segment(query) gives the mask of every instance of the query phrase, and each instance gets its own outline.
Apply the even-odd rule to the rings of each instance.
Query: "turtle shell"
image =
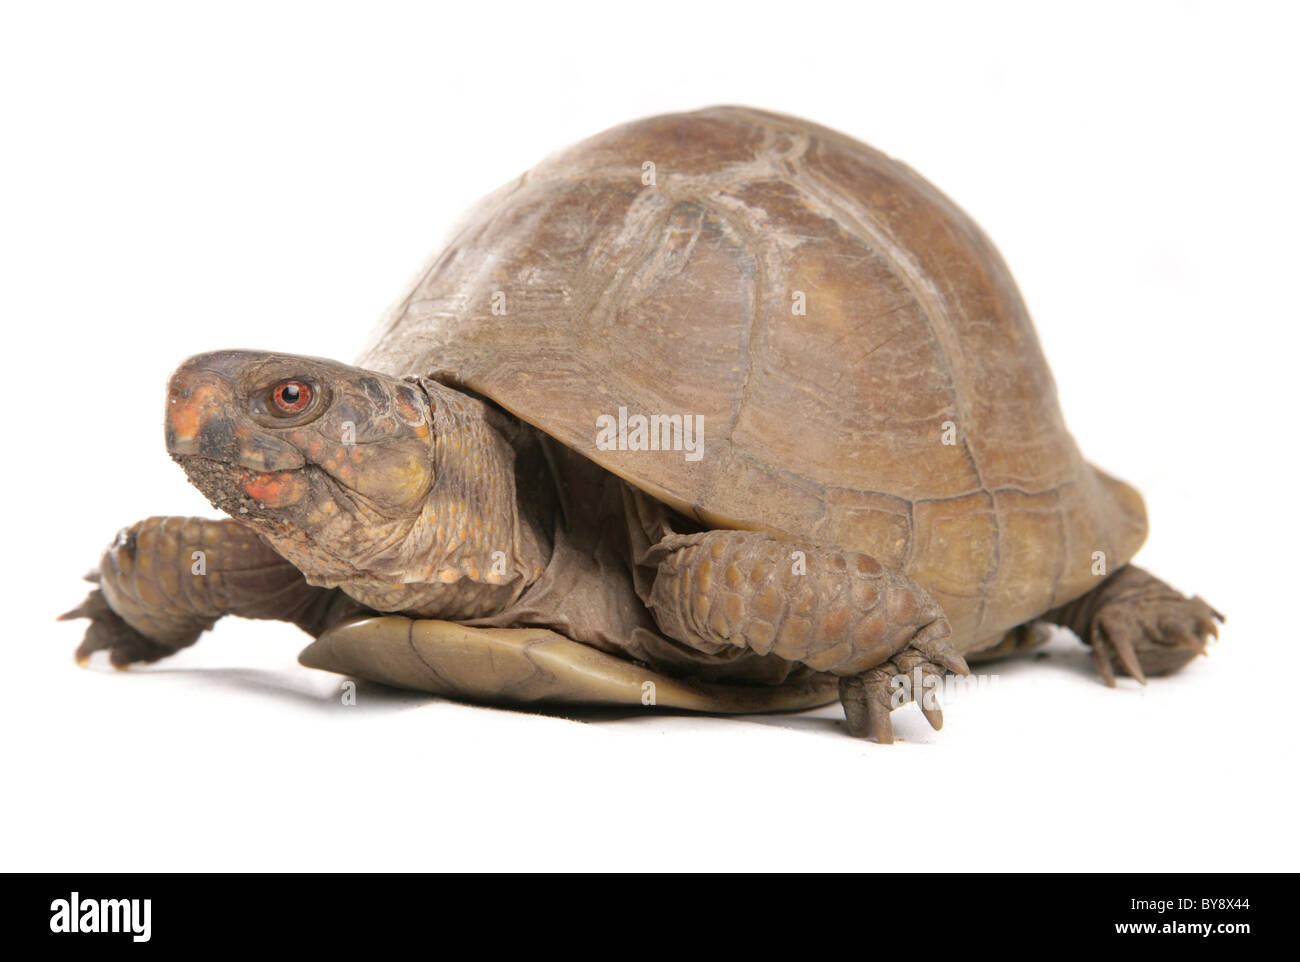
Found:
[[[838,682],[832,675],[800,674],[778,686],[717,683],[676,677],[603,652],[543,628],[477,628],[434,619],[412,620],[398,615],[356,618],[331,627],[298,656],[303,665],[462,700],[503,704],[641,706],[726,714],[797,711],[831,703],[838,698]]]
[[[1145,511],[1137,492],[1086,464],[1064,424],[1051,375],[1024,304],[1000,255],[970,218],[910,168],[849,137],[796,118],[727,107],[649,118],[612,129],[561,152],[480,203],[381,324],[359,363],[388,374],[448,375],[647,492],[711,527],[766,530],[787,538],[852,548],[906,570],[944,606],[958,639],[981,642],[1084,593],[1134,554],[1146,535]],[[702,446],[675,427],[699,425]],[[636,417],[655,417],[649,439]]]

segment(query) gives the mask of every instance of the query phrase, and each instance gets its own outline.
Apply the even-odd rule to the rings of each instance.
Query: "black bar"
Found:
[[[818,930],[871,942],[875,949],[905,953],[946,942],[949,949],[1140,944],[1182,949],[1195,942],[1229,950],[1260,934],[1286,935],[1282,920],[1295,879],[1291,875],[943,874],[803,875],[798,876],[628,875],[606,877],[517,875],[31,874],[8,876],[3,910],[5,934],[41,938],[50,949],[129,947],[132,952],[195,947],[212,951],[291,942],[295,948],[341,949],[411,941],[432,951],[447,950],[465,938],[500,949],[517,938],[522,949],[538,952],[557,941],[581,945],[660,946],[666,954],[689,930],[731,955],[738,946],[794,936],[816,942]],[[116,932],[70,931],[85,928],[117,928]]]

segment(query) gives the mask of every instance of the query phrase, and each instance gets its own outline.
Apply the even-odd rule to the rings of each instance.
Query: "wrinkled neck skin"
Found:
[[[271,532],[263,531],[277,551],[300,568],[311,583],[339,589],[374,610],[445,619],[479,618],[510,607],[541,575],[551,557],[550,519],[553,497],[534,433],[481,401],[423,378],[418,384],[430,402],[426,410],[431,430],[428,450],[434,483],[414,513],[393,514],[350,487],[334,484],[314,504],[311,516]]]

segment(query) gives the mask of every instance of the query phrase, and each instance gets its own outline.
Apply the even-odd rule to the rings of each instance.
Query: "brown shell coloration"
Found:
[[[957,638],[983,642],[1095,587],[1100,552],[1111,571],[1131,558],[1146,535],[1145,511],[1136,491],[1087,465],[1066,429],[1052,379],[1024,304],[1002,259],[972,220],[914,171],[857,141],[806,121],[743,108],[718,108],[647,119],[608,130],[553,157],[483,202],[380,326],[360,365],[397,375],[444,372],[661,500],[713,527],[762,529],[793,539],[856,549],[905,570],[943,605]],[[702,416],[703,456],[692,461],[681,451],[598,448],[597,418],[625,413]]]
[[[398,616],[378,616],[345,621],[328,629],[298,657],[303,665],[374,680],[396,687],[434,693],[446,697],[492,704],[607,705],[652,705],[658,708],[733,714],[797,711],[826,705],[837,700],[837,681],[832,675],[801,675],[780,685],[725,684],[678,677],[614,656],[543,628],[477,628],[435,619],[414,620]]]

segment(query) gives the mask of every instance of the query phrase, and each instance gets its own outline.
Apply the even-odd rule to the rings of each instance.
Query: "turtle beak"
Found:
[[[300,453],[289,444],[257,426],[243,410],[239,387],[240,375],[250,362],[264,357],[250,352],[225,351],[193,356],[182,363],[169,379],[165,420],[165,438],[167,450],[174,458],[199,457],[245,468],[257,472],[294,470],[306,463]]]
[[[165,426],[166,448],[174,457],[197,456],[227,462],[233,461],[236,449],[233,422],[226,412],[234,395],[233,384],[220,373],[194,367],[194,358],[181,366],[169,380]]]

